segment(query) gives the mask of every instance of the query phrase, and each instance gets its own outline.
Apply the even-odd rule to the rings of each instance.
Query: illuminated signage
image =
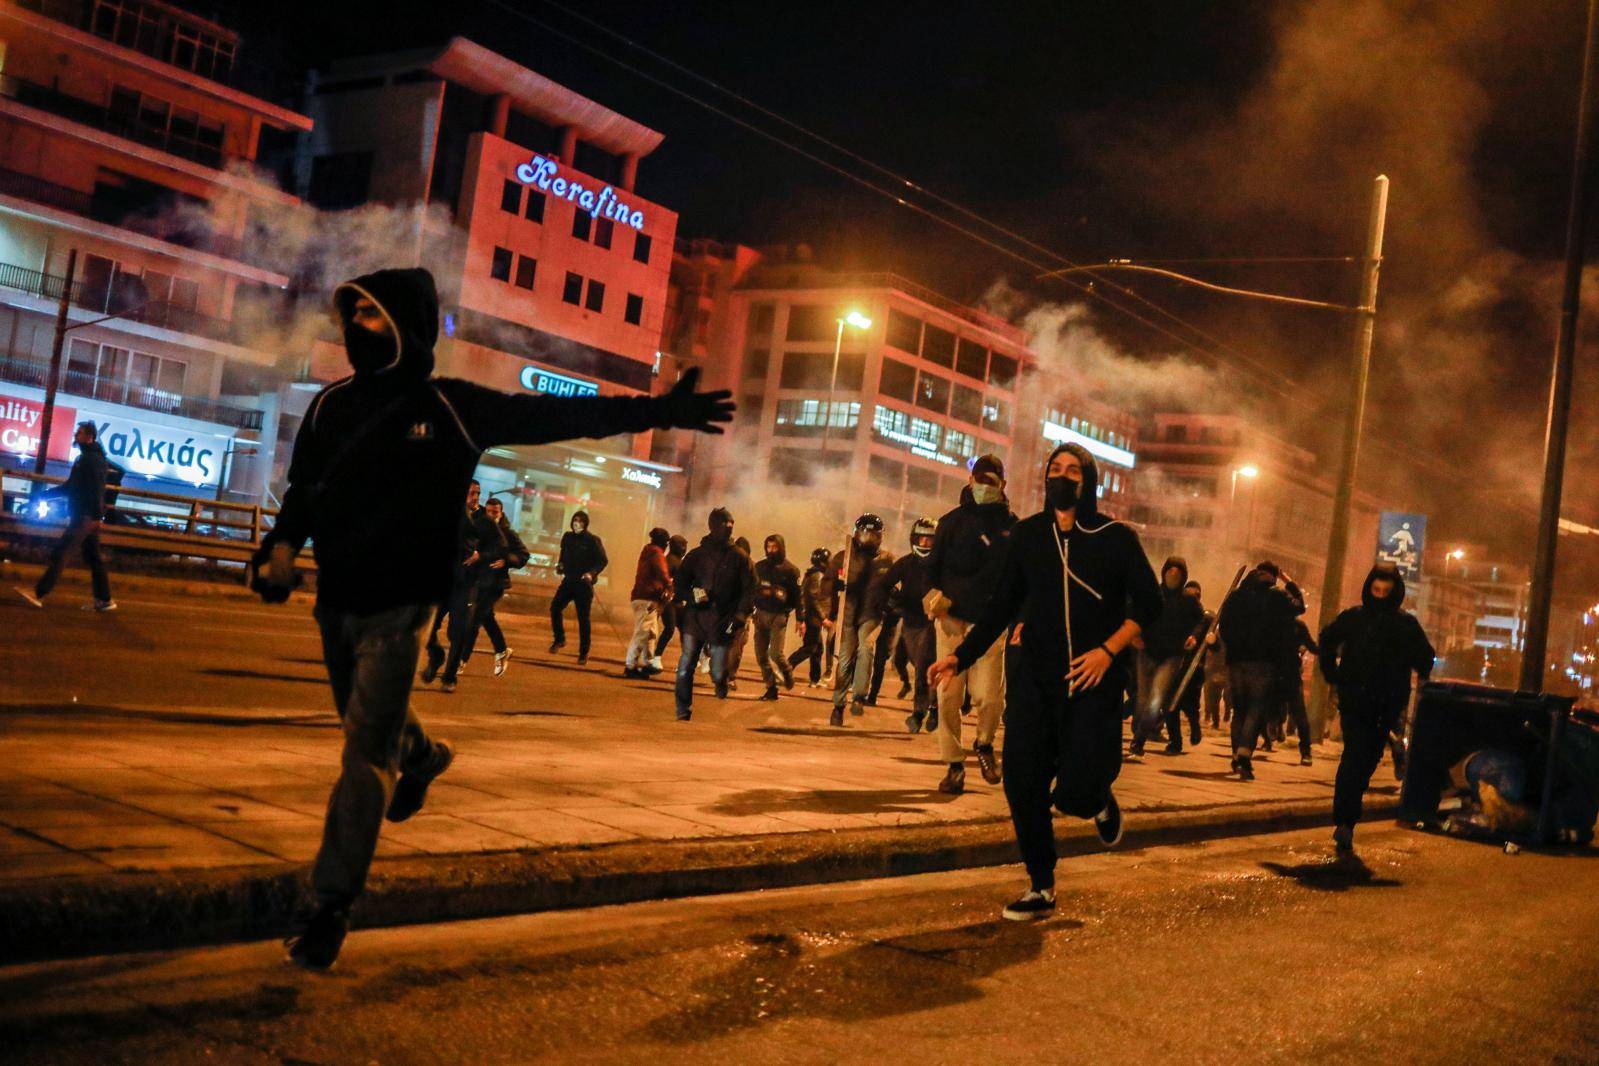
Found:
[[[0,450],[24,457],[32,457],[38,451],[43,409],[42,402],[4,396],[0,398]],[[65,461],[70,458],[71,438],[76,416],[73,408],[58,405],[55,410],[48,459]]]
[[[221,474],[222,460],[228,448],[229,436],[202,433],[197,436],[182,429],[112,413],[80,408],[80,419],[91,421],[97,426],[98,439],[108,456],[131,473],[151,479],[160,478],[185,482],[197,487],[216,486]]]
[[[595,218],[606,218],[641,230],[644,223],[644,214],[619,199],[615,190],[608,184],[594,190],[577,180],[559,176],[560,168],[558,163],[543,156],[534,156],[531,160],[518,165],[515,172],[519,181],[550,193],[557,198],[572,202]]]
[[[663,480],[659,473],[624,466],[621,475],[622,479],[657,489],[662,488]]]
[[[1134,453],[1088,436],[1046,419],[1042,421],[1043,435],[1046,439],[1058,443],[1071,443],[1079,445],[1097,458],[1131,469],[1135,466],[1136,457]]]
[[[598,396],[598,389],[595,383],[528,366],[521,370],[519,380],[522,386],[531,391],[560,397]]]

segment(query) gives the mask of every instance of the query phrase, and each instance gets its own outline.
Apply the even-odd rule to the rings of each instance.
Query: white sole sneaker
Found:
[[[23,600],[36,609],[42,609],[44,606],[43,600],[21,587],[14,586],[13,589]]]

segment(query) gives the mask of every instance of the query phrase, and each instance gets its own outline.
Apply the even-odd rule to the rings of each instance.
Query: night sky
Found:
[[[1430,512],[1439,534],[1529,556],[1580,63],[1583,5],[1574,0],[1487,3],[1480,0],[1306,0],[1302,2],[1077,2],[938,5],[635,3],[596,0],[574,10],[834,141],[1074,260],[1358,255],[1372,176],[1385,171],[1393,181],[1363,488],[1383,490],[1390,502]],[[489,0],[438,5],[290,0],[233,14],[257,56],[307,66],[339,55],[429,44],[461,32],[667,134],[664,146],[641,167],[640,190],[681,213],[680,236],[812,245],[819,260],[843,268],[897,270],[954,296],[975,300],[1004,280],[1025,309],[1081,296],[973,240],[951,232],[558,37],[564,32],[864,175],[867,169],[537,0],[507,0],[546,27],[520,19]],[[1276,309],[1143,280],[1128,284],[1210,336],[1166,323],[1187,345],[1097,303],[1088,322],[1109,355],[1095,364],[1112,377],[1173,357],[1216,371],[1214,386],[1190,401],[1270,416],[1307,447],[1330,456],[1347,374],[1350,322],[1326,313]],[[1229,283],[1352,303],[1358,280],[1353,265],[1197,263],[1176,267]],[[1599,482],[1583,475],[1598,455],[1599,375],[1582,347],[1566,515],[1599,525]],[[1242,358],[1266,364],[1295,384],[1283,393],[1226,368]]]

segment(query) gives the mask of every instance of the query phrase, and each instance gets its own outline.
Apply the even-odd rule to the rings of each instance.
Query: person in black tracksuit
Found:
[[[1255,746],[1263,728],[1280,703],[1281,690],[1280,672],[1295,639],[1295,621],[1305,610],[1303,599],[1279,585],[1280,571],[1271,561],[1262,561],[1227,598],[1220,608],[1217,627],[1220,640],[1225,644],[1229,672],[1228,697],[1232,711],[1231,738],[1233,749],[1232,768],[1242,781],[1254,780],[1252,762]]]
[[[530,557],[527,547],[505,517],[502,500],[491,498],[482,508],[484,524],[478,547],[479,559],[475,600],[461,661],[468,659],[474,649],[479,632],[487,633],[494,653],[493,675],[497,677],[504,673],[511,653],[495,614],[495,606],[511,586],[511,572],[526,565]]]
[[[1161,596],[1155,575],[1133,528],[1097,513],[1098,468],[1088,450],[1068,443],[1054,450],[1046,467],[1046,509],[1013,526],[1002,564],[982,616],[952,653],[929,668],[935,685],[975,662],[1014,623],[1021,622],[1017,642],[1009,648],[1005,713],[1004,786],[1020,851],[1031,881],[1029,890],[1004,910],[1008,919],[1042,918],[1053,912],[1056,852],[1051,810],[1092,820],[1107,847],[1121,839],[1122,817],[1111,787],[1121,767],[1121,700],[1125,685],[1116,657],[1160,612]]]
[[[1175,754],[1182,751],[1182,719],[1186,717],[1189,725],[1189,743],[1197,746],[1202,738],[1201,725],[1201,705],[1203,685],[1202,667],[1204,651],[1197,643],[1183,661],[1183,673],[1187,673],[1196,656],[1200,657],[1200,662],[1189,676],[1187,685],[1178,693],[1171,710],[1166,713],[1165,721],[1169,741],[1167,751]],[[1202,599],[1202,588],[1199,582],[1190,580],[1184,584],[1184,593],[1192,598],[1199,611],[1201,621],[1198,633],[1199,640],[1203,640],[1214,620],[1212,613],[1204,609]],[[1179,674],[1178,683],[1183,681]]]
[[[717,699],[725,699],[728,692],[728,659],[730,647],[754,610],[755,570],[747,554],[733,544],[734,518],[729,510],[719,507],[708,515],[708,535],[684,558],[673,587],[679,610],[682,650],[675,676],[676,720],[691,720],[694,676],[702,652],[709,654],[712,681]]]
[[[31,595],[20,586],[15,590],[34,607],[41,607],[57,582],[67,554],[76,546],[91,574],[93,609],[102,612],[115,610],[117,605],[111,598],[108,575],[100,550],[99,533],[105,510],[105,497],[110,465],[102,446],[97,440],[98,430],[92,421],[84,421],[76,427],[74,439],[79,451],[65,482],[40,494],[40,499],[65,499],[69,517],[68,525],[50,551],[48,562]]]
[[[827,633],[825,622],[829,614],[829,605],[834,594],[834,582],[829,566],[832,554],[825,548],[816,548],[811,555],[811,565],[804,575],[801,585],[800,619],[803,624],[803,643],[788,660],[791,670],[809,660],[809,682],[813,686],[819,683],[824,670]]]
[[[1361,817],[1364,795],[1391,733],[1401,719],[1409,699],[1413,672],[1420,683],[1427,681],[1435,662],[1435,651],[1416,617],[1402,610],[1406,590],[1403,577],[1392,563],[1380,563],[1370,571],[1362,589],[1362,605],[1343,610],[1320,634],[1318,661],[1326,681],[1337,689],[1344,748],[1335,781],[1334,808],[1335,842],[1341,853],[1352,850],[1354,827]]]
[[[790,617],[801,604],[800,571],[786,556],[786,543],[782,535],[773,533],[765,539],[763,558],[754,565],[756,585],[753,621],[755,654],[766,688],[760,699],[770,702],[777,699],[779,681],[790,690],[793,686],[793,674],[783,649]]]
[[[1162,607],[1155,621],[1141,634],[1142,646],[1137,655],[1135,711],[1129,755],[1142,756],[1147,738],[1157,734],[1166,720],[1167,713],[1190,652],[1197,649],[1205,624],[1204,611],[1196,599],[1184,592],[1189,573],[1186,560],[1172,555],[1161,567]],[[1166,751],[1173,754],[1182,752],[1181,731],[1173,735]]]
[[[281,510],[252,561],[252,586],[268,602],[284,603],[298,581],[293,560],[309,539],[317,560],[317,618],[335,704],[345,733],[340,775],[328,804],[324,834],[311,877],[319,906],[289,949],[293,961],[321,969],[335,961],[348,929],[350,907],[363,889],[384,819],[404,821],[423,805],[427,786],[452,761],[450,746],[428,737],[409,707],[412,679],[429,619],[451,592],[458,558],[461,503],[484,448],[677,427],[714,432],[733,415],[730,393],[697,391],[698,374],[691,369],[666,396],[565,398],[503,393],[466,380],[432,377],[440,310],[434,279],[425,269],[382,270],[340,285],[334,297],[353,374],[324,388],[310,403],[296,435]]]
[[[1280,708],[1277,713],[1278,723],[1291,723],[1296,731],[1302,766],[1313,765],[1311,731],[1304,694],[1301,652],[1306,649],[1313,655],[1319,655],[1318,645],[1304,621],[1301,617],[1295,620],[1292,644],[1278,670],[1280,690]],[[1279,737],[1286,743],[1286,733],[1282,732]]]
[[[907,652],[907,667],[914,675],[914,709],[906,719],[907,729],[913,734],[924,729],[931,734],[938,729],[938,710],[927,679],[927,670],[937,656],[932,620],[926,613],[924,601],[930,590],[928,560],[936,534],[936,522],[920,517],[913,525],[910,539],[911,551],[894,562],[877,588],[886,605],[900,615],[902,632],[901,641]]]
[[[442,691],[449,693],[454,690],[476,602],[478,588],[479,544],[489,529],[480,503],[480,483],[474,478],[469,485],[465,512],[460,521],[454,580],[449,598],[436,610],[426,644],[426,662],[419,679],[425,684],[430,684],[446,664],[450,666],[441,685]],[[440,642],[437,635],[447,621],[451,655]]]
[[[591,611],[596,580],[609,563],[602,540],[589,530],[589,515],[580,509],[573,516],[569,531],[562,536],[556,570],[562,579],[552,600],[550,609],[552,640],[549,651],[553,654],[565,646],[564,610],[569,604],[575,606],[579,637],[578,665],[586,665],[591,645]]]
[[[661,634],[656,643],[649,669],[652,674],[662,672],[661,658],[677,630],[678,613],[674,597],[661,605]],[[688,551],[688,539],[681,534],[673,534],[669,539],[666,556],[669,578],[675,583],[680,566]]]

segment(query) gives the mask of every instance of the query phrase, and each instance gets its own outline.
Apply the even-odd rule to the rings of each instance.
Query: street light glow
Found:
[[[843,320],[847,324],[861,330],[869,329],[873,325],[873,320],[862,313],[858,311],[849,311]]]
[[[1238,468],[1236,472],[1240,475],[1246,478],[1253,478],[1259,475],[1259,469],[1253,465],[1245,465]]]
[[[1455,549],[1449,553],[1450,558],[1452,558],[1458,561],[1465,557],[1465,553],[1463,549]]]

